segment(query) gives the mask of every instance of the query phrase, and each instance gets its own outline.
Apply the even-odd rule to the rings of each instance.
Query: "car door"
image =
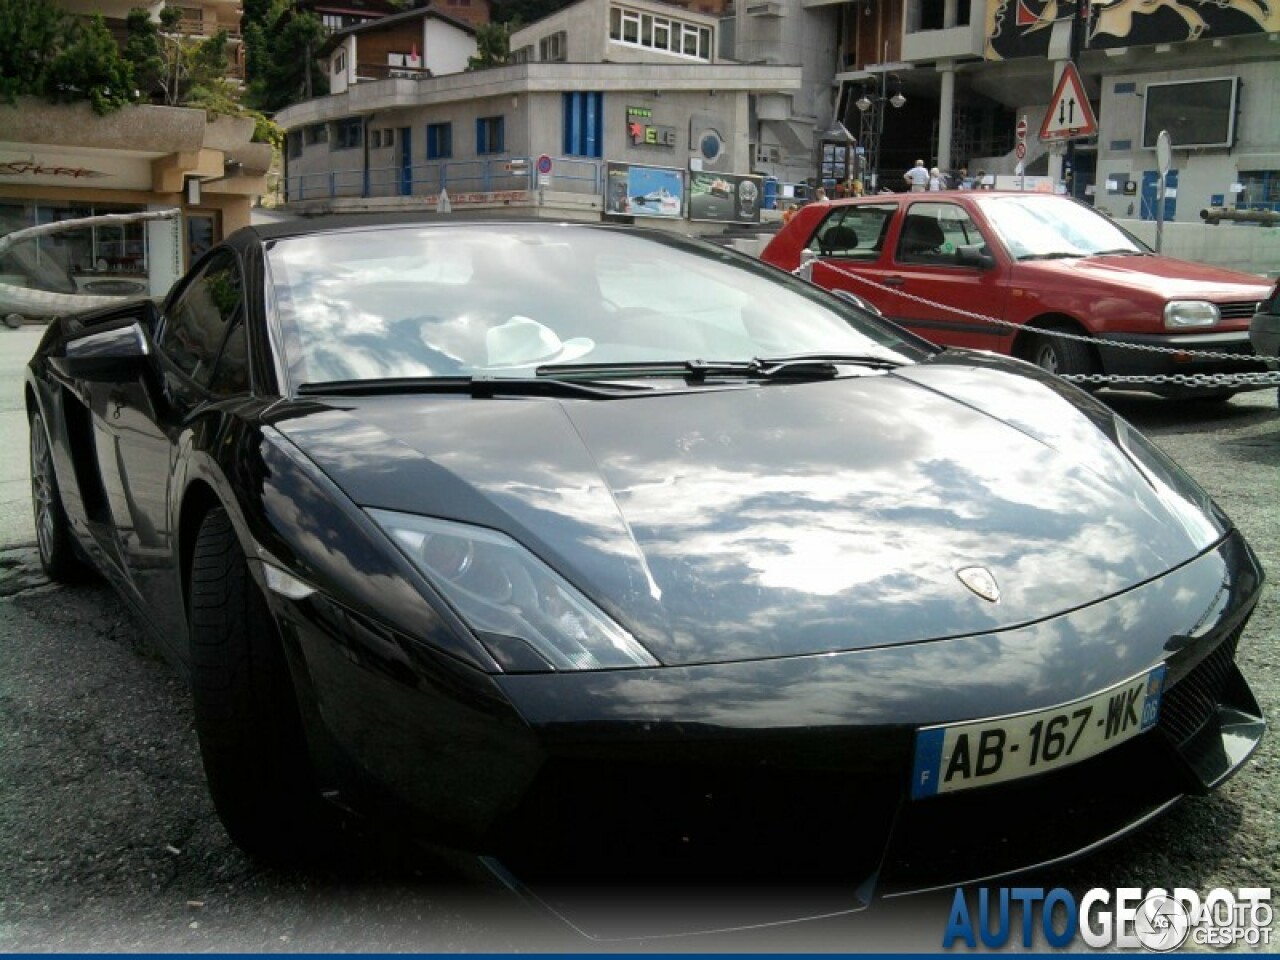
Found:
[[[829,214],[816,226],[806,248],[818,257],[812,272],[813,281],[826,289],[847,291],[871,302],[887,316],[892,316],[894,291],[881,287],[888,255],[886,244],[892,225],[900,206],[894,199],[874,203],[842,204],[831,205]]]
[[[1008,354],[1015,330],[983,321],[983,316],[1002,320],[1005,316],[1009,269],[1000,250],[961,202],[927,200],[905,203],[892,228],[892,255],[880,264],[877,279],[900,295],[890,298],[886,314],[914,332],[941,345],[993,350]]]
[[[185,632],[185,617],[174,557],[174,529],[176,508],[172,501],[175,471],[195,414],[229,388],[247,390],[243,284],[239,267],[232,252],[222,249],[209,258],[193,277],[170,298],[155,334],[154,376],[128,384],[112,384],[101,423],[110,450],[99,449],[121,553],[130,582],[163,635],[178,640]]]

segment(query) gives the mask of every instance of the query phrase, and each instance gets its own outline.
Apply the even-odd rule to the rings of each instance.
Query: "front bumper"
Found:
[[[548,758],[516,807],[496,824],[489,840],[505,872],[576,926],[606,938],[772,922],[860,909],[873,900],[1015,873],[1077,856],[1147,822],[1187,795],[1207,792],[1242,767],[1261,739],[1266,721],[1233,659],[1239,636],[1256,600],[1262,573],[1237,534],[1218,549],[1160,580],[1113,600],[1115,615],[1141,624],[1142,637],[1119,647],[1111,618],[1092,608],[996,637],[984,636],[820,658],[556,678],[506,677],[498,682],[544,743]],[[1157,729],[1089,760],[1039,777],[917,801],[908,799],[912,749],[919,725],[1017,712],[1067,702],[1104,685],[1097,666],[1106,661],[1108,681],[1138,672],[1151,656],[1168,664],[1166,696]],[[684,908],[661,915],[616,909],[620,890],[640,904],[634,888],[668,890],[682,889]],[[687,905],[696,900],[708,908],[695,917]],[[1011,679],[1030,663],[1038,666],[1018,682]]]
[[[1213,333],[1143,335],[1133,334],[1106,334],[1098,338],[1098,351],[1104,373],[1117,376],[1192,375],[1245,373],[1266,371],[1266,364],[1256,356],[1247,331]],[[1227,354],[1240,360],[1210,357],[1205,354]],[[1158,348],[1164,352],[1136,349],[1132,346]],[[1109,348],[1108,343],[1126,345]]]
[[[364,636],[350,620],[318,616],[315,597],[291,606],[282,619],[303,680],[305,713],[320,720],[335,757],[333,788],[366,812],[375,801],[398,822],[485,855],[495,872],[595,937],[611,938],[731,928],[861,909],[874,899],[1008,874],[1075,856],[1146,822],[1185,795],[1206,792],[1240,768],[1261,738],[1266,723],[1234,660],[1235,646],[1261,591],[1262,571],[1243,539],[1233,532],[1214,549],[1160,578],[1090,607],[1007,631],[819,656],[685,667],[485,677],[424,654],[421,645],[381,629]],[[1157,728],[1089,760],[1038,777],[917,801],[908,799],[914,737],[920,726],[1007,715],[1071,702],[1163,662],[1167,664],[1165,700]],[[636,890],[676,895],[665,914],[643,907]]]

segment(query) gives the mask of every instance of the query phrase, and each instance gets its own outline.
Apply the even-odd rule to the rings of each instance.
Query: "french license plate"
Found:
[[[917,732],[912,777],[912,796],[917,799],[1030,776],[1064,767],[1100,753],[1152,727],[1157,721],[1165,673],[1163,665],[1081,700],[1044,710],[992,719],[922,728]]]

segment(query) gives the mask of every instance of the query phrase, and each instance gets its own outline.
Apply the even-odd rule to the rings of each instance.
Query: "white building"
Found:
[[[610,182],[616,194],[632,190],[610,176],[610,163],[680,174],[680,191],[703,173],[725,188],[751,173],[754,165],[752,99],[799,88],[800,67],[746,64],[722,58],[718,52],[720,22],[714,17],[650,0],[582,0],[510,36],[514,63],[493,69],[465,72],[424,34],[421,66],[392,66],[386,79],[366,79],[365,67],[342,63],[344,83],[339,92],[289,107],[275,118],[288,130],[286,186],[289,208],[307,211],[432,208],[445,189],[453,206],[496,207],[561,216],[603,216]],[[329,57],[331,71],[337,68],[336,52],[344,50],[361,64],[370,62],[340,34]]]

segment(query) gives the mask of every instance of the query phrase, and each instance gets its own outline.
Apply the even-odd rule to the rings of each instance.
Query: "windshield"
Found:
[[[293,385],[358,380],[445,377],[529,377],[558,364],[629,364],[697,360],[715,362],[812,354],[858,354],[908,363],[927,354],[889,326],[810,286],[734,251],[661,233],[563,224],[493,224],[469,223],[321,233],[276,241],[266,254],[287,363]]]
[[[983,211],[1014,259],[1032,259],[1058,256],[1081,257],[1102,253],[1147,253],[1147,249],[1105,216],[1082,204],[1064,197],[1042,194],[994,197],[983,201]]]

